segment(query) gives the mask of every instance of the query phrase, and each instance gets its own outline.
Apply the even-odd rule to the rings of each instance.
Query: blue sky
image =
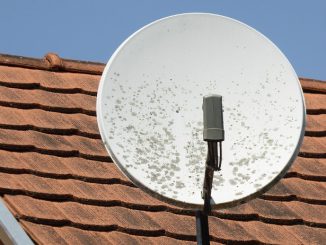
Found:
[[[275,0],[271,1],[255,0],[240,1],[226,0],[195,1],[191,0],[127,0],[105,1],[22,1],[13,0],[1,2],[0,25],[1,29],[0,44],[0,53],[42,58],[48,52],[55,52],[65,58],[102,62],[106,62],[120,43],[135,31],[145,25],[157,19],[175,14],[189,12],[207,12],[224,15],[241,21],[255,28],[274,42],[283,52],[291,62],[299,76],[303,77],[326,80],[326,1],[320,0],[301,1],[297,0]]]

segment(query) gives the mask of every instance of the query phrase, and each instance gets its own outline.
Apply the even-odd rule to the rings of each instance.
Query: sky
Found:
[[[0,53],[40,58],[49,52],[55,52],[61,57],[65,58],[106,63],[117,47],[129,36],[138,29],[155,20],[175,14],[193,12],[205,12],[223,15],[236,19],[251,26],[266,36],[277,45],[289,60],[299,77],[326,80],[326,0],[275,0],[271,1],[257,0],[200,0],[125,0],[87,1],[81,0],[59,1],[47,1],[43,0],[25,1],[12,0],[2,2],[0,10]]]

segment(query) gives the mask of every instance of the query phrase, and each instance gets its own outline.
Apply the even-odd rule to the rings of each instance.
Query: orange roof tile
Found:
[[[113,164],[101,141],[96,122],[95,100],[99,80],[105,64],[60,59],[56,54],[49,53],[42,59],[29,58],[6,55],[0,55],[0,159],[0,193],[8,207],[32,239],[39,244],[77,243],[112,244],[196,244],[194,211],[176,207],[156,200],[133,185]],[[326,82],[300,78],[303,87],[307,108],[307,124],[304,141],[299,156],[285,177],[269,191],[258,198],[240,206],[213,212],[209,219],[211,239],[215,243],[282,244],[286,243],[301,244],[322,244],[326,239]]]

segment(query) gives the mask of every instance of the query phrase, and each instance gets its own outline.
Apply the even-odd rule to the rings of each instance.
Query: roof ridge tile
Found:
[[[0,54],[0,65],[20,67],[34,69],[65,72],[80,73],[97,75],[101,75],[105,66],[105,64],[98,62],[83,61],[77,60],[64,59],[55,53],[49,52],[42,59],[27,57],[12,55],[4,54]]]

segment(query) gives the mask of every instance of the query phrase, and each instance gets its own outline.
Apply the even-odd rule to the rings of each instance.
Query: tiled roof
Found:
[[[124,177],[112,162],[101,141],[97,126],[95,106],[97,88],[104,65],[99,63],[92,63],[60,59],[56,54],[47,54],[44,59],[35,59],[4,55],[0,56],[0,193],[8,207],[32,239],[39,244],[60,244],[65,242],[71,244],[196,244],[194,211],[176,207],[159,201],[146,194]],[[300,78],[303,87],[307,109],[307,126],[304,140],[299,156],[286,176],[267,193],[256,199],[237,207],[213,212],[209,219],[210,225],[211,240],[220,243],[234,242],[256,244],[323,244],[326,240],[326,82]]]

